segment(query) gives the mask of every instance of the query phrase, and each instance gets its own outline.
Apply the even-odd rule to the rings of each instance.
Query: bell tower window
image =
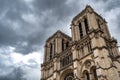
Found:
[[[50,44],[50,61],[52,58],[52,44]]]
[[[83,36],[82,26],[81,23],[79,23],[79,28],[80,36],[81,40]]]
[[[62,51],[64,51],[64,40],[62,38]]]
[[[85,18],[84,21],[86,32],[87,35],[89,31],[89,29],[88,20]]]

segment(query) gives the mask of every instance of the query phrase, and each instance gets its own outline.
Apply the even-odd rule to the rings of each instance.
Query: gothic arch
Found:
[[[60,77],[60,80],[65,80],[66,77],[70,75],[70,76],[74,77],[73,70],[72,69],[68,69],[63,72],[62,73]]]
[[[93,66],[90,68],[91,78],[93,80],[98,80],[97,76],[96,67],[97,66]]]
[[[83,80],[90,80],[90,75],[88,70],[84,70],[82,74],[82,76]]]
[[[84,71],[86,71],[90,72],[91,65],[92,66],[96,65],[95,64],[95,62],[93,60],[89,59],[88,59],[84,61],[81,66],[80,72],[81,78],[83,75]]]

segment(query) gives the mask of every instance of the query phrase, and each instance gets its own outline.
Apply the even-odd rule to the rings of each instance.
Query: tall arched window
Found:
[[[92,73],[91,78],[94,80],[98,80],[96,69],[96,67],[92,67],[91,70],[91,75]]]
[[[62,50],[63,52],[65,47],[64,46],[64,39],[62,39]]]
[[[52,50],[52,44],[50,42],[50,56],[49,58],[51,61],[52,57],[52,52],[53,48]]]
[[[85,70],[84,75],[85,80],[90,80],[90,77],[88,71],[86,71]]]
[[[81,40],[83,36],[82,26],[81,23],[79,23],[79,28],[80,36]]]
[[[89,27],[87,18],[84,19],[84,20],[86,32],[87,35],[89,31]]]
[[[85,75],[86,76],[86,80],[90,80],[89,73],[87,71]]]
[[[56,51],[56,44],[54,39],[54,54],[52,55],[55,55]]]

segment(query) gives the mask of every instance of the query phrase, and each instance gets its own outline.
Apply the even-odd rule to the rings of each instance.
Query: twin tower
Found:
[[[80,13],[76,16],[74,17],[71,23],[71,27],[72,37],[70,37],[62,32],[60,31],[58,31],[46,40],[46,43],[44,47],[44,60],[42,65],[41,66],[41,80],[120,80],[120,53],[117,46],[117,42],[116,39],[112,38],[110,34],[107,26],[107,22],[88,5],[87,5],[85,9]]]

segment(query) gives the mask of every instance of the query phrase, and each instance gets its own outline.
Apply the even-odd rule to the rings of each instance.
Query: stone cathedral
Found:
[[[44,48],[44,60],[42,65],[41,63],[41,80],[120,80],[120,53],[118,49],[118,47],[117,40],[112,37],[111,36],[108,29],[107,23],[104,18],[102,18],[99,14],[94,11],[95,10],[88,5],[87,5],[84,10],[73,18],[70,29],[71,29],[72,37],[71,37],[60,31],[58,31],[52,35],[52,36],[47,39]]]

